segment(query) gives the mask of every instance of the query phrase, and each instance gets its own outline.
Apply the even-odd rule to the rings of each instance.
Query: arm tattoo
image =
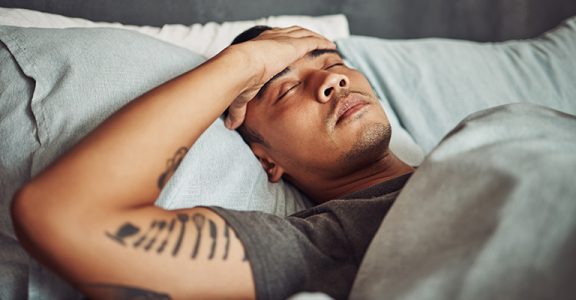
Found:
[[[172,256],[176,256],[178,253],[184,236],[186,225],[187,220],[188,222],[188,215],[184,214],[178,214],[177,217],[181,225],[179,234],[178,239],[172,253]]]
[[[168,231],[163,241],[159,247],[158,246],[157,252],[158,254],[162,253],[167,245],[172,232],[175,226],[176,220],[177,219],[173,219],[170,222],[169,226],[168,224]]]
[[[105,236],[116,243],[124,246],[131,244],[134,249],[141,249],[147,252],[154,253],[159,255],[163,254],[166,248],[171,247],[171,256],[175,257],[179,255],[184,244],[184,239],[193,236],[186,234],[187,230],[192,231],[195,237],[190,250],[190,257],[193,261],[200,255],[200,248],[203,241],[209,245],[206,258],[212,260],[216,257],[217,250],[222,252],[221,260],[228,260],[231,243],[232,233],[237,240],[239,238],[227,223],[221,228],[212,220],[200,213],[195,213],[191,215],[180,213],[175,217],[168,221],[164,220],[152,220],[148,228],[144,231],[137,226],[129,222],[123,224],[113,233],[105,231]],[[222,236],[222,243],[219,248],[219,236]],[[246,253],[244,250],[243,261],[247,261]],[[207,232],[205,236],[203,233],[205,226]]]
[[[195,242],[193,250],[191,257],[194,259],[196,258],[198,253],[201,239],[202,231],[203,226],[205,221],[205,217],[203,215],[199,214],[194,214],[192,217],[196,230],[197,233]]]
[[[217,235],[217,230],[216,225],[213,221],[209,220],[209,224],[210,236],[212,240],[212,242],[209,257],[208,257],[210,260],[213,259],[215,250],[216,249]]]
[[[154,291],[130,286],[117,285],[111,284],[103,284],[99,283],[97,284],[85,284],[81,285],[86,291],[91,292],[97,294],[99,298],[108,299],[125,299],[136,300],[140,299],[163,300],[167,300],[171,299],[170,295],[168,294]]]
[[[156,241],[158,237],[166,226],[166,222],[164,221],[159,221],[157,224],[157,230],[153,237],[149,240],[148,244],[143,248],[147,251],[148,251],[152,248]]]
[[[166,170],[162,173],[158,179],[158,180],[157,184],[160,189],[164,187],[168,180],[175,172],[181,163],[189,149],[186,147],[180,147],[176,152],[172,158],[167,161],[167,165]]]
[[[151,224],[148,230],[136,241],[133,244],[134,247],[137,248],[145,241],[150,233],[151,232],[152,232],[157,225],[158,223],[158,221],[154,220]]]
[[[138,233],[140,230],[139,228],[130,223],[126,223],[119,228],[115,234],[113,234],[108,232],[104,233],[109,237],[122,245],[126,245],[124,239],[134,235]]]
[[[224,254],[222,259],[225,260],[227,259],[230,245],[229,227],[229,226],[226,222],[224,230],[225,246]]]

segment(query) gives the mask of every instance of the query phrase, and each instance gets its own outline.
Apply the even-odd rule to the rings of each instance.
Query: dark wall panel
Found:
[[[532,37],[554,27],[563,20],[576,14],[576,0],[385,0],[196,0],[103,0],[91,1],[69,0],[0,0],[0,6],[26,8],[100,21],[115,21],[137,25],[159,25],[171,23],[185,24],[254,19],[271,15],[301,14],[318,15],[345,13],[349,18],[351,30],[353,34],[392,38],[441,37],[467,39],[479,41],[497,41]]]

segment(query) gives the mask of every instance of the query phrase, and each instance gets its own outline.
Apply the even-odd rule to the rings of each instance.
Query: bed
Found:
[[[533,136],[547,136],[554,141],[576,141],[574,123],[559,113],[576,114],[576,22],[576,1],[562,0],[537,3],[533,1],[470,1],[456,4],[446,1],[280,1],[14,1],[0,0],[0,81],[1,85],[0,104],[0,197],[0,299],[73,299],[83,297],[47,269],[27,257],[15,238],[9,214],[9,203],[16,189],[44,168],[119,107],[153,87],[197,65],[224,48],[236,34],[257,23],[274,26],[303,25],[334,39],[350,64],[367,74],[393,126],[391,149],[404,160],[420,168],[375,237],[354,284],[351,299],[473,299],[488,298],[519,299],[568,298],[576,294],[569,284],[576,274],[576,262],[568,256],[576,250],[574,188],[550,184],[548,196],[563,200],[556,202],[518,201],[525,196],[501,188],[502,182],[526,182],[534,186],[542,183],[542,177],[525,177],[546,165],[556,167],[552,177],[561,182],[574,175],[574,143],[553,147],[536,143]],[[218,119],[194,146],[156,203],[170,209],[200,205],[215,205],[242,210],[258,210],[285,216],[311,205],[307,198],[287,183],[269,184],[258,163],[236,133],[229,132]],[[496,146],[503,141],[494,139],[494,132],[502,139],[521,137],[526,127],[538,129],[525,136],[533,142],[523,146],[505,145],[492,151],[522,152],[503,162],[476,153],[478,139]],[[551,157],[539,162],[528,149],[539,149],[564,157],[560,164]],[[518,102],[523,104],[501,107],[491,118],[476,112]],[[469,182],[487,173],[492,180],[470,187]],[[467,228],[463,220],[490,225],[477,232],[478,227]],[[515,247],[547,250],[517,253]],[[464,132],[455,139],[443,140],[444,135]],[[530,228],[531,236],[518,228]],[[493,278],[507,278],[504,284]],[[466,173],[463,169],[483,171]],[[449,177],[457,169],[459,176]],[[241,194],[246,201],[235,200]]]

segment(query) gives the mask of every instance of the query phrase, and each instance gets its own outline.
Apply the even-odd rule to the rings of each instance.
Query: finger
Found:
[[[319,38],[324,38],[323,36],[318,33],[308,29],[300,27],[294,27],[294,28],[288,31],[283,33],[284,35],[289,36],[294,38],[298,38],[308,36],[315,36]]]
[[[255,39],[269,39],[273,40],[278,39],[283,39],[290,38],[294,39],[309,38],[317,38],[325,47],[332,48],[336,46],[320,34],[310,30],[297,26],[291,26],[293,27],[281,28],[275,28],[268,30],[264,32]],[[313,42],[315,40],[311,39],[309,40]],[[323,46],[318,46],[316,48],[320,48]]]
[[[323,38],[323,36],[317,32],[314,31],[310,29],[299,27],[292,32],[295,33],[306,35],[312,35]]]
[[[236,107],[232,106],[229,108],[229,112],[227,117],[225,121],[225,126],[229,129],[233,130],[239,127],[243,122],[245,118],[246,111],[247,105],[246,104]]]
[[[324,37],[316,32],[299,26],[290,26],[292,27],[280,28],[274,28],[263,32],[262,36],[266,36],[270,37],[275,36],[279,36],[297,38],[312,35],[316,36],[320,38],[324,38]]]
[[[277,28],[279,27],[273,28],[273,29],[278,32],[287,33],[302,29],[302,27],[294,25],[292,26],[281,28]]]
[[[283,27],[285,28],[274,27],[263,32],[259,35],[259,37],[268,36],[282,35],[286,35],[299,29],[300,28],[296,26],[292,26],[290,27]]]
[[[333,42],[324,38],[319,38],[315,36],[306,36],[299,38],[299,40],[304,43],[303,44],[308,46],[308,51],[311,51],[317,49],[335,49],[337,45]]]

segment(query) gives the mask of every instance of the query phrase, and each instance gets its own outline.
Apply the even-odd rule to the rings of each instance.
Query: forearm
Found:
[[[91,201],[99,207],[120,206],[124,208],[151,204],[159,194],[158,179],[166,170],[167,161],[182,147],[189,148],[201,134],[227,107],[249,82],[251,74],[250,66],[241,54],[233,51],[227,51],[216,58],[189,72],[162,85],[138,98],[119,111],[33,181],[29,186],[30,193],[37,191],[42,194],[42,204],[51,205],[79,205],[78,201]]]
[[[271,30],[248,43],[229,48],[212,60],[198,68],[170,81],[138,98],[115,114],[21,190],[15,198],[11,209],[16,231],[21,242],[34,256],[51,267],[91,296],[108,298],[109,285],[165,291],[178,298],[207,298],[205,292],[219,298],[242,297],[254,297],[254,289],[250,267],[242,244],[224,219],[207,209],[197,208],[169,211],[152,206],[160,191],[158,180],[166,172],[166,164],[180,148],[190,148],[202,133],[230,104],[235,126],[242,122],[246,103],[252,99],[267,80],[310,51],[319,48],[334,48],[333,44],[311,32],[297,28]]]

